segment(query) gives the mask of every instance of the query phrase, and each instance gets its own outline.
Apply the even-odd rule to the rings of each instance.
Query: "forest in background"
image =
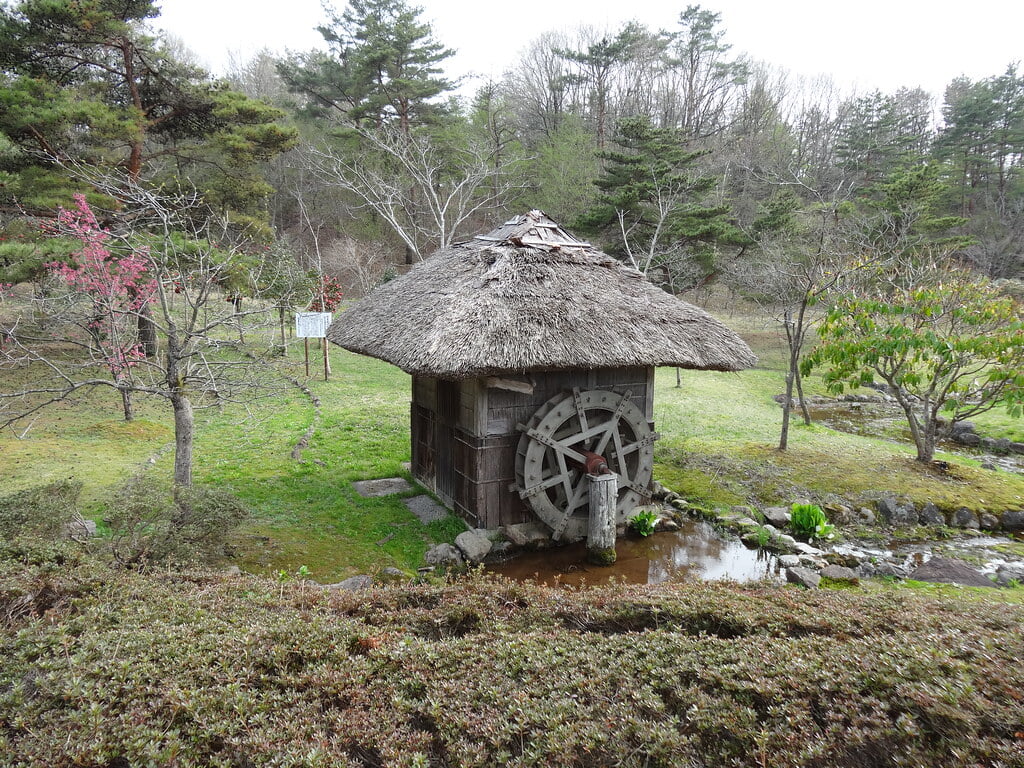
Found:
[[[810,82],[732,50],[718,13],[691,5],[659,31],[632,22],[617,29],[541,33],[500,81],[482,84],[468,104],[454,96],[458,84],[444,68],[453,51],[405,0],[357,0],[328,16],[320,30],[330,48],[278,58],[263,52],[233,66],[226,79],[215,79],[195,65],[187,48],[159,33],[159,6],[153,0],[82,2],[5,2],[0,24],[0,197],[5,235],[0,261],[7,283],[30,277],[38,262],[13,242],[33,235],[19,229],[25,216],[48,216],[83,188],[79,164],[129,176],[153,187],[193,190],[249,237],[278,240],[305,266],[335,274],[357,295],[371,288],[397,264],[411,263],[528,208],[539,208],[678,292],[717,281],[748,287],[761,253],[813,248],[825,238],[833,250],[932,248],[995,279],[1021,278],[1024,207],[1020,170],[1024,144],[1024,79],[1014,64],[984,80],[955,79],[940,96],[908,86],[893,93],[844,94],[824,77]]]
[[[842,93],[825,78],[806,81],[732,50],[719,14],[692,4],[657,31],[633,21],[617,29],[541,33],[500,80],[481,85],[468,102],[455,97],[459,83],[444,70],[452,52],[406,0],[351,0],[319,27],[328,48],[276,57],[262,52],[218,80],[202,70],[181,43],[160,33],[156,0],[18,0],[0,5],[0,284],[34,283],[36,298],[75,295],[93,309],[76,321],[123,396],[134,386],[132,369],[157,356],[152,304],[160,303],[170,361],[158,368],[159,390],[183,414],[181,382],[208,383],[210,365],[192,366],[196,338],[221,346],[208,323],[179,334],[174,294],[206,318],[210,295],[223,292],[235,312],[276,310],[282,330],[289,309],[331,310],[344,294],[358,297],[421,259],[528,209],[538,208],[673,293],[696,295],[714,285],[757,305],[785,331],[789,355],[781,449],[803,377],[817,366],[832,390],[877,380],[892,388],[907,416],[921,461],[931,461],[939,429],[1005,402],[1017,414],[1024,400],[1022,294],[1024,219],[1024,80],[1015,63],[983,80],[954,79],[940,99],[915,87],[863,95]],[[139,286],[124,286],[121,307],[105,310],[122,335],[113,363],[81,270],[91,225],[111,254],[97,262],[105,280],[140,257]],[[58,217],[76,206],[80,221]]]

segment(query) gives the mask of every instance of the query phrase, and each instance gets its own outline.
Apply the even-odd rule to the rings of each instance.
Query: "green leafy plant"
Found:
[[[820,506],[813,504],[805,504],[793,503],[791,510],[791,527],[797,536],[808,539],[831,539],[834,535],[834,526],[828,522],[827,518]]]
[[[645,537],[650,535],[655,532],[655,528],[658,518],[658,514],[651,510],[642,510],[629,519],[629,524],[631,529],[639,535]]]

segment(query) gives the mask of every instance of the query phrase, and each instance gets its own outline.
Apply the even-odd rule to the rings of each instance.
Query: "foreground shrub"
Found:
[[[77,503],[82,487],[82,482],[65,480],[32,488],[0,497],[0,539],[11,540],[22,538],[37,540],[55,540],[62,537],[67,525],[78,518]]]
[[[221,489],[200,487],[168,489],[151,479],[137,477],[133,479],[116,494],[110,505],[110,513],[106,519],[111,531],[110,548],[115,560],[123,565],[134,567],[156,563],[171,562],[208,561],[223,556],[225,544],[229,536],[249,514],[248,508],[230,492]]]
[[[478,766],[744,766],[880,768],[884,766],[1020,766],[1024,739],[1023,607],[982,602],[952,602],[903,593],[797,592],[781,588],[701,584],[652,588],[621,586],[575,591],[475,578],[448,585],[423,584],[338,593],[264,580],[197,573],[110,571],[100,579],[83,563],[83,577],[65,576],[65,601],[39,603],[46,616],[23,611],[0,638],[0,754],[13,766]],[[9,574],[0,591],[19,589],[19,577]]]

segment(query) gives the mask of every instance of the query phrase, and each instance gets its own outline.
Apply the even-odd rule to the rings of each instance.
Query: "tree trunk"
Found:
[[[681,369],[678,367],[676,367],[676,388],[681,388]]]
[[[158,356],[158,345],[157,328],[152,316],[151,307],[147,304],[140,307],[137,316],[137,324],[139,339],[144,353],[147,358],[152,358]]]
[[[794,370],[795,376],[795,382],[798,400],[804,420],[805,426],[810,426],[812,422],[802,388],[802,377],[799,371],[799,366]]]
[[[795,378],[792,368],[787,372],[786,381],[785,399],[782,405],[783,409],[783,417],[778,448],[780,450],[786,450],[788,445],[788,435],[790,422],[792,398]]]
[[[192,486],[192,467],[194,424],[194,415],[192,406],[190,401],[183,391],[178,390],[170,397],[174,411],[175,447],[174,474],[174,485],[179,486]]]
[[[134,413],[131,390],[129,387],[121,385],[119,388],[122,400],[124,419],[125,422],[131,422],[134,418]]]
[[[899,388],[894,386],[892,382],[886,381],[895,392],[897,400],[904,411],[907,418],[908,426],[917,452],[916,461],[923,463],[931,463],[934,457],[935,443],[935,426],[934,422],[921,423],[914,409],[913,404]]]

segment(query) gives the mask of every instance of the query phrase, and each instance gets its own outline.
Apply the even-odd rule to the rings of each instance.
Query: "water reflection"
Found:
[[[774,578],[779,572],[777,558],[770,553],[746,548],[740,541],[722,539],[710,524],[703,521],[687,520],[679,532],[656,534],[647,538],[622,538],[616,543],[617,562],[608,568],[586,564],[586,551],[583,543],[524,554],[506,563],[490,566],[488,570],[516,580],[535,580],[542,583],[601,585],[613,580],[636,584],[728,579],[746,581]]]

